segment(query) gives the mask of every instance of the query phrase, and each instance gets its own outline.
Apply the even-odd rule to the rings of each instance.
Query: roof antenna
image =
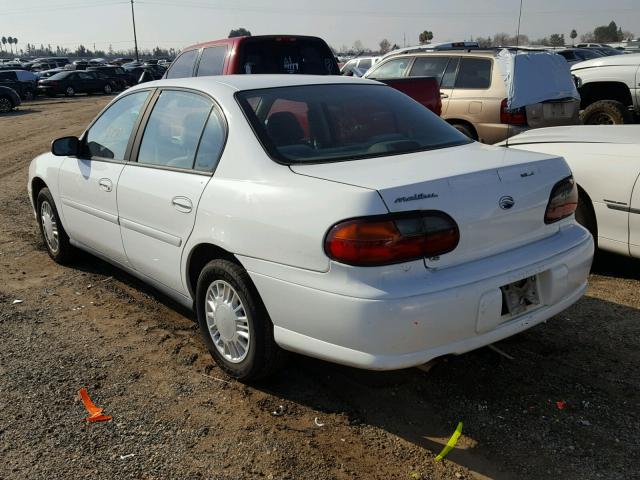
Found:
[[[519,49],[520,32],[522,12],[523,4],[523,0],[520,0],[519,14],[517,27],[516,42],[516,46],[514,58],[514,63],[512,75],[512,82],[515,81],[516,75],[515,77],[516,70],[518,49]],[[505,148],[509,148],[509,143],[510,131],[511,123],[508,123],[507,138],[505,144]]]

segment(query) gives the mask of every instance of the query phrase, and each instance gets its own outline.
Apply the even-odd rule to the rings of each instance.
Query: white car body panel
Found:
[[[288,166],[269,159],[233,96],[237,90],[311,84],[378,83],[345,77],[244,75],[171,80],[147,83],[126,92],[159,87],[189,88],[208,94],[217,101],[227,120],[228,134],[224,151],[213,175],[113,163],[124,166],[112,193],[117,193],[117,223],[103,224],[91,218],[93,232],[83,231],[77,215],[61,218],[74,244],[116,264],[186,305],[193,303],[194,289],[188,274],[192,251],[204,244],[226,250],[245,266],[273,321],[275,339],[283,348],[354,366],[375,369],[397,369],[420,364],[440,355],[461,353],[514,334],[551,317],[574,302],[584,293],[593,251],[591,235],[570,217],[551,225],[543,225],[544,211],[553,185],[571,173],[562,158],[471,144],[463,147],[319,165]],[[377,267],[355,267],[332,261],[324,251],[324,238],[330,226],[347,218],[384,214],[394,210],[441,209],[458,221],[462,236],[458,249],[437,259],[423,259]],[[501,286],[536,275],[541,304],[513,317],[502,312]],[[49,186],[57,206],[62,200],[58,177],[69,173],[60,167],[62,159],[46,153],[31,163],[29,189],[37,177]],[[119,225],[125,260],[101,247],[99,241],[108,241],[112,224]],[[92,177],[72,176],[61,181],[69,195],[90,187]],[[415,194],[434,187],[440,195],[394,204],[391,199]],[[501,196],[509,194],[517,200],[511,218],[497,206]],[[192,203],[191,212],[181,211],[171,201],[180,196]],[[105,167],[97,159],[91,170],[97,174]]]
[[[598,246],[602,249],[625,255],[640,256],[640,125],[604,126],[593,126],[561,127],[540,129],[522,134],[509,139],[510,148],[533,151],[563,156],[569,164],[577,182],[589,196],[593,205],[597,223],[598,237]]]

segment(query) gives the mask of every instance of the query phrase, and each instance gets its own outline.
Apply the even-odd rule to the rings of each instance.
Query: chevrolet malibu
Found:
[[[409,97],[376,81],[340,77],[257,75],[162,80],[133,87],[113,100],[80,136],[55,139],[50,152],[35,158],[30,166],[28,190],[49,256],[59,263],[69,263],[76,248],[83,249],[135,275],[195,311],[205,343],[217,363],[231,375],[246,381],[269,375],[280,365],[286,350],[374,371],[418,366],[440,356],[466,352],[523,331],[557,314],[583,296],[593,255],[593,237],[573,219],[578,195],[569,167],[561,157],[482,145],[472,141]]]

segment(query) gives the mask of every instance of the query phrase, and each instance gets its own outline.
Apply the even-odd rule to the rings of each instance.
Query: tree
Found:
[[[622,38],[622,31],[618,27],[614,21],[610,21],[609,25],[604,25],[596,27],[593,32],[594,37],[596,42],[600,43],[615,42],[619,42]]]
[[[593,32],[588,32],[584,34],[580,37],[582,43],[590,43],[595,41],[595,37]]]
[[[6,46],[7,42],[7,37],[4,36],[1,38],[1,42],[3,46]]]
[[[381,54],[385,54],[391,50],[391,44],[388,39],[385,38],[379,42],[380,52]]]
[[[424,44],[429,44],[433,38],[433,33],[430,31],[426,30],[419,34],[419,41],[421,45]]]
[[[631,41],[635,38],[635,34],[629,31],[622,31],[622,40],[626,40]]]
[[[488,48],[494,45],[491,37],[489,36],[485,38],[483,37],[477,37],[476,40],[480,48]]]
[[[564,34],[559,34],[555,33],[550,36],[549,41],[550,46],[557,46],[555,47],[563,46],[565,45],[565,41]]]
[[[243,36],[251,36],[251,32],[247,29],[243,27],[240,27],[236,29],[232,29],[229,33],[228,38],[238,37]]]
[[[358,54],[359,54],[365,51],[365,48],[363,44],[360,40],[356,40],[354,43],[352,48],[355,53]]]
[[[578,35],[576,30],[574,28],[572,31],[571,29],[570,37],[572,40],[572,47],[575,43],[575,39],[576,39]]]
[[[502,32],[498,33],[496,33],[493,38],[493,45],[496,46],[506,46],[510,44],[511,42],[510,43],[511,38],[509,34]]]

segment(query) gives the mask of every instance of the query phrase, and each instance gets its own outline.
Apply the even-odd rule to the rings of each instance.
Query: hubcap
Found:
[[[45,240],[49,249],[54,254],[58,252],[59,244],[59,234],[56,219],[51,206],[47,201],[44,201],[41,206],[41,219]]]
[[[71,95],[70,96],[74,94],[75,93],[73,88],[72,87],[68,87],[66,91],[67,95]]]
[[[0,98],[0,112],[6,113],[10,111],[12,107],[11,103],[8,99],[4,98]]]
[[[238,294],[230,284],[222,280],[216,280],[208,288],[205,299],[205,304],[206,319],[209,333],[218,352],[228,361],[232,363],[238,363],[244,360],[248,354],[250,337],[251,333],[245,308]]]

